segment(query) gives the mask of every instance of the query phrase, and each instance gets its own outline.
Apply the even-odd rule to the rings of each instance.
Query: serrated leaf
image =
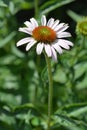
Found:
[[[40,7],[40,9],[41,11],[42,9],[41,14],[46,14],[55,9],[62,6],[70,3],[74,1],[75,0],[65,0],[67,1],[63,0],[59,0],[61,1],[55,0],[53,1],[49,1],[45,3],[45,4]]]

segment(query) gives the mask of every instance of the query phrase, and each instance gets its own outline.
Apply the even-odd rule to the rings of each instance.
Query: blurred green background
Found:
[[[28,52],[25,51],[25,46],[17,48],[16,46],[16,42],[27,35],[17,31],[19,27],[23,26],[24,21],[29,20],[30,18],[35,16],[35,0],[0,0],[0,130],[46,130],[47,118],[47,113],[48,85],[47,70],[44,55],[38,56],[36,55],[35,48],[33,48]],[[40,0],[39,3],[40,14],[42,13],[46,13],[48,20],[51,16],[62,21],[61,22],[69,23],[70,27],[68,28],[72,35],[71,41],[74,43],[74,47],[69,51],[64,51],[63,55],[58,55],[58,63],[54,63],[52,60],[52,69],[54,85],[53,96],[53,107],[52,126],[52,130],[87,130],[87,35],[77,34],[76,31],[76,27],[78,19],[74,20],[74,18],[78,13],[78,16],[87,16],[87,0],[47,0],[49,1],[44,0]],[[54,9],[50,11],[50,7],[54,7]],[[73,13],[69,12],[69,10],[75,11]],[[45,11],[48,9],[48,12]]]

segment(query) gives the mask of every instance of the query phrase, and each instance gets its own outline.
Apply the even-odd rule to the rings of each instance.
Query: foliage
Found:
[[[35,51],[31,50],[28,52],[24,51],[25,46],[18,48],[16,46],[17,41],[25,34],[18,33],[18,27],[22,26],[23,22],[29,17],[29,18],[34,16],[34,0],[1,0],[0,3],[0,130],[46,130],[47,126],[47,111],[48,103],[47,105],[48,93],[48,83],[47,70],[43,53],[41,56],[37,56]],[[70,51],[62,53],[64,55],[58,55],[58,63],[54,63],[52,60],[52,64],[53,70],[52,68],[54,86],[53,93],[53,111],[51,125],[52,130],[87,130],[87,36],[84,36],[75,32],[76,23],[82,16],[86,14],[87,8],[83,8],[81,11],[81,5],[85,6],[87,2],[76,1],[70,0],[41,0],[39,4],[41,5],[39,9],[40,15],[44,14],[48,15],[54,14],[58,18],[60,17],[64,22],[68,21],[71,26],[70,30],[73,36],[71,40],[74,42],[74,47]],[[75,5],[78,5],[78,10],[74,9]],[[73,13],[77,10],[77,14]],[[77,15],[79,11],[81,15]],[[62,10],[64,10],[64,15],[62,11]],[[75,11],[70,11],[70,9]],[[68,15],[66,14],[68,10]],[[60,16],[57,15],[60,13]],[[26,17],[27,13],[28,16]]]

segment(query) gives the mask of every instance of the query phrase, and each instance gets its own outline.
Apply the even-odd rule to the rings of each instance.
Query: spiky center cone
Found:
[[[40,27],[36,27],[33,31],[32,34],[35,40],[37,40],[39,42],[49,43],[50,44],[56,40],[56,32],[54,30],[47,26],[38,26]]]

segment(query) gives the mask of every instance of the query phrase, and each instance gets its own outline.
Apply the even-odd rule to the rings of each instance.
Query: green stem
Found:
[[[39,0],[36,0],[34,1],[35,5],[35,18],[37,18],[39,14],[39,7],[38,6]]]
[[[45,54],[45,57],[47,65],[48,74],[49,86],[48,99],[48,126],[47,130],[50,130],[51,124],[51,119],[52,109],[52,105],[53,91],[53,82],[52,77],[51,66],[51,62],[49,57]]]
[[[38,5],[39,3],[38,2],[39,2],[39,0],[34,0],[34,10],[36,11],[34,13],[36,14],[34,16],[35,18],[38,18],[38,15],[39,15],[39,6]],[[35,90],[34,90],[34,98],[33,98],[33,104],[36,104],[37,101],[37,93],[38,93],[38,88],[37,85],[35,86]],[[37,64],[39,64],[37,59]],[[37,67],[37,68],[39,68]],[[38,65],[37,65],[38,66]],[[38,70],[37,70],[38,71]]]

